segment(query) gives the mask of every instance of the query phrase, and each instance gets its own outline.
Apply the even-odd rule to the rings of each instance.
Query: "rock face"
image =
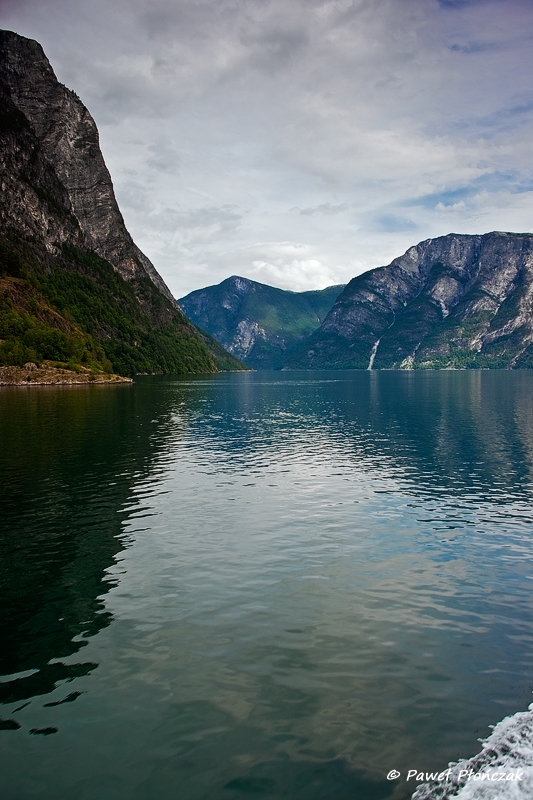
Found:
[[[128,234],[114,195],[112,183],[101,153],[96,124],[77,96],[58,82],[40,44],[9,31],[0,31],[0,365],[22,366],[25,362],[49,360],[129,375],[139,372],[205,372],[220,368],[240,369],[241,365],[204,334],[199,332],[185,317],[160,275]]]
[[[419,243],[386,267],[377,268],[355,278],[347,285],[319,329],[307,339],[287,361],[287,366],[311,368],[410,369],[419,368],[533,368],[533,234],[493,232],[483,235],[451,234]]]
[[[212,336],[231,353],[255,369],[279,369],[292,348],[315,330],[324,319],[344,286],[335,286],[322,290],[297,293],[283,290],[233,275],[218,285],[195,291],[180,299],[180,304],[188,318]]]
[[[43,159],[54,167],[58,179],[66,191],[69,206],[84,235],[86,245],[111,264],[118,273],[127,280],[146,273],[156,286],[175,304],[172,294],[151,263],[134,243],[126,228],[115,198],[111,178],[100,150],[98,130],[89,112],[74,92],[59,83],[39,43],[8,31],[0,31],[0,65],[2,82],[16,108],[25,116],[37,138]]]

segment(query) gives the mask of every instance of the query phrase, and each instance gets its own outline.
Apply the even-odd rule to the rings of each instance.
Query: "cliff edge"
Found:
[[[212,372],[222,369],[243,369],[242,365],[189,322],[154,266],[133,242],[117,205],[110,176],[100,150],[98,132],[93,118],[75,93],[59,83],[39,43],[9,31],[0,31],[0,365],[20,366],[28,362],[55,361],[58,365],[90,367],[95,373],[105,371],[131,375],[140,372]]]
[[[400,369],[425,368],[533,368],[533,234],[493,232],[482,235],[451,234],[419,243],[389,265],[368,271],[350,281],[317,331],[303,343],[286,365],[292,367],[321,368]]]

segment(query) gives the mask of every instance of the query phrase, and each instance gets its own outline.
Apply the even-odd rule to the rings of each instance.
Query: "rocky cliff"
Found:
[[[59,83],[40,45],[36,42],[3,30],[0,35],[1,79],[14,104],[27,119],[36,136],[43,158],[53,165],[58,178],[67,193],[71,211],[78,221],[86,243],[93,251],[106,260],[126,279],[147,274],[154,283],[171,301],[175,302],[168,288],[151,263],[134,243],[126,228],[115,198],[111,178],[100,150],[98,130],[90,114],[75,93]]]
[[[287,366],[313,368],[409,369],[416,368],[533,368],[533,234],[493,232],[483,235],[449,235],[424,241],[413,247],[386,267],[377,268],[355,278],[348,284],[318,330],[308,338],[287,361]]]
[[[100,150],[98,132],[93,119],[76,94],[59,83],[39,43],[9,31],[0,31],[0,312],[0,365],[51,359],[62,363],[91,365],[95,370],[112,369],[120,373],[214,371],[220,366],[227,368],[243,367],[214,342],[191,326],[150,261],[136,246],[126,228],[114,195],[112,183]]]
[[[292,348],[318,328],[344,286],[333,286],[323,290],[300,292],[287,291],[234,275],[217,285],[192,292],[179,301],[185,313],[193,322],[212,336],[231,353],[255,369],[280,369]]]

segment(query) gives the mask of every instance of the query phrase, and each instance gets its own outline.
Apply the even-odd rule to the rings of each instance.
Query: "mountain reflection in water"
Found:
[[[1,554],[2,637],[0,697],[5,755],[0,765],[10,798],[73,796],[83,783],[83,798],[236,798],[258,793],[267,798],[406,798],[415,787],[384,779],[389,769],[441,770],[449,759],[473,755],[489,723],[528,705],[533,684],[532,542],[533,374],[528,372],[339,372],[329,371],[139,378],[133,387],[19,388],[0,391]],[[69,762],[65,764],[63,732],[68,732]]]
[[[0,516],[2,520],[0,583],[2,595],[0,674],[15,676],[0,683],[0,702],[9,703],[48,693],[61,681],[87,674],[98,665],[92,662],[64,663],[58,660],[78,653],[96,633],[111,623],[112,616],[105,608],[103,594],[117,580],[106,576],[122,546],[123,522],[129,515],[122,510],[136,482],[148,473],[160,444],[150,442],[150,423],[153,407],[150,394],[136,395],[123,386],[113,387],[51,387],[3,389],[0,398],[0,469],[2,488]],[[31,671],[31,675],[18,677],[19,673]]]

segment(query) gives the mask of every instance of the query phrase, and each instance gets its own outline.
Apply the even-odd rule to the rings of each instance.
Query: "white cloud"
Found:
[[[251,267],[247,271],[249,276],[263,283],[271,283],[281,288],[302,291],[318,288],[323,288],[340,282],[334,270],[316,258],[311,257],[311,248],[305,244],[287,241],[276,242],[257,243],[247,248],[247,257],[251,259]],[[254,259],[259,253],[262,257]]]
[[[437,211],[450,212],[465,212],[467,207],[465,201],[461,201],[447,205],[441,202],[437,203],[436,208]]]
[[[453,4],[429,0],[279,0],[77,0],[3,0],[0,24],[40,40],[60,79],[79,93],[100,126],[102,146],[129,229],[178,296],[238,272],[291,289],[348,280],[362,270],[388,262],[416,241],[455,230],[475,233],[493,229],[528,230],[533,220],[530,188],[533,184],[533,47],[533,7],[528,0],[483,0]]]
[[[158,140],[147,147],[150,154],[146,161],[147,166],[158,172],[169,173],[175,175],[179,173],[181,158],[171,142],[167,137],[162,137]]]
[[[309,207],[302,209],[295,208],[290,210],[298,211],[301,215],[308,216],[315,214],[323,214],[327,215],[338,214],[348,210],[349,208],[349,204],[345,202],[340,204],[334,205],[328,202],[317,205],[314,207]]]
[[[261,261],[254,261],[250,276],[263,283],[271,284],[281,288],[296,291],[303,291],[326,288],[339,282],[329,268],[316,259],[296,260],[288,261],[278,258],[275,264]]]

